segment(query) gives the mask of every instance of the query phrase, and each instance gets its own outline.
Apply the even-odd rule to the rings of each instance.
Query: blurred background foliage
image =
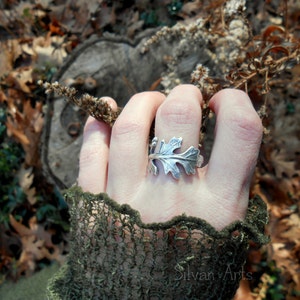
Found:
[[[300,126],[299,122],[300,104],[299,98],[300,92],[300,3],[295,0],[238,1],[178,0],[143,0],[119,1],[99,0],[85,1],[41,0],[37,1],[3,0],[0,5],[0,182],[0,284],[7,280],[17,281],[23,275],[29,276],[55,262],[62,264],[68,251],[68,208],[59,189],[44,175],[40,154],[46,102],[44,91],[37,83],[39,79],[50,81],[74,49],[92,35],[100,37],[108,33],[133,39],[140,33],[150,28],[180,24],[187,27],[201,17],[206,20],[205,27],[206,33],[218,36],[214,44],[210,44],[211,49],[221,47],[219,43],[227,29],[222,10],[225,6],[245,4],[246,10],[240,12],[246,19],[251,29],[249,41],[243,49],[244,55],[237,57],[236,64],[224,78],[202,77],[206,70],[199,66],[192,75],[191,81],[203,90],[204,95],[208,97],[218,89],[229,86],[245,89],[251,96],[263,119],[266,131],[257,170],[253,180],[252,192],[260,195],[268,205],[271,217],[267,230],[273,242],[265,248],[257,250],[254,244],[250,247],[248,260],[245,271],[253,273],[252,282],[243,281],[236,299],[299,299],[300,293],[300,226],[299,209],[300,185],[299,180],[300,158]],[[184,36],[177,35],[180,41]]]

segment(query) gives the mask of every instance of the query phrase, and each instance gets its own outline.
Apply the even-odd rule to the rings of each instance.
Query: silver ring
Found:
[[[203,157],[204,156],[200,155],[200,150],[192,146],[188,148],[185,152],[181,153],[174,153],[175,150],[180,149],[182,142],[182,137],[177,138],[173,137],[167,144],[164,140],[161,140],[158,152],[156,152],[156,147],[158,142],[158,138],[154,137],[150,146],[149,153],[149,171],[155,175],[158,175],[159,171],[157,165],[155,164],[155,160],[160,161],[163,167],[165,175],[170,172],[173,177],[178,180],[181,172],[177,164],[181,165],[187,175],[191,175],[196,173],[195,167],[200,168],[203,162]]]

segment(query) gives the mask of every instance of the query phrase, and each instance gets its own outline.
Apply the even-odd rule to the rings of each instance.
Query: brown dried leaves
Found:
[[[30,275],[35,271],[37,262],[45,258],[51,260],[55,260],[61,263],[65,262],[64,261],[65,257],[61,255],[62,251],[62,246],[53,244],[52,240],[52,236],[54,232],[47,230],[46,231],[42,224],[38,224],[36,217],[32,217],[29,221],[29,227],[24,226],[23,224],[15,220],[11,214],[10,216],[10,224],[18,234],[21,240],[21,252],[20,257],[18,261],[18,273],[20,274],[24,272],[26,275]]]

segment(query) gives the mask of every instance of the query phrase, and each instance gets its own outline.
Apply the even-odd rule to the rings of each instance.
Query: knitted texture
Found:
[[[144,224],[141,220],[138,212],[127,205],[119,205],[105,194],[94,195],[89,193],[83,193],[79,187],[73,187],[66,192],[66,200],[70,203],[71,223],[70,251],[67,262],[51,280],[48,286],[48,299],[54,300],[83,299],[224,299],[232,299],[242,278],[243,268],[246,259],[249,239],[261,245],[267,243],[268,239],[264,234],[264,226],[267,222],[267,212],[265,203],[257,196],[250,200],[246,217],[244,221],[236,221],[220,231],[216,230],[204,220],[183,215],[175,217],[170,221],[163,223]]]

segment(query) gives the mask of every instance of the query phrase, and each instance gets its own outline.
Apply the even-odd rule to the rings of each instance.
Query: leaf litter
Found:
[[[107,31],[133,38],[148,26],[152,27],[177,22],[188,24],[200,17],[205,18],[210,31],[222,35],[225,17],[221,13],[223,5],[227,2],[233,5],[235,1],[218,1],[214,3],[202,0],[191,1],[182,1],[181,8],[174,6],[176,1],[162,1],[157,9],[148,1],[131,1],[129,5],[122,2],[100,1],[56,1],[46,0],[22,2],[23,1],[3,1],[0,7],[0,30],[3,34],[1,39],[0,66],[1,87],[0,94],[0,107],[5,108],[7,116],[5,123],[7,130],[7,139],[12,138],[21,145],[25,154],[24,161],[18,171],[18,181],[24,192],[26,199],[24,206],[30,212],[24,215],[19,215],[17,210],[13,210],[9,216],[10,228],[1,226],[1,256],[2,280],[9,278],[16,280],[22,275],[28,275],[39,269],[39,265],[44,259],[62,262],[67,251],[66,239],[62,238],[55,244],[52,240],[57,234],[58,226],[52,226],[46,218],[36,216],[42,196],[48,195],[47,201],[53,206],[53,201],[49,199],[49,194],[55,194],[55,188],[43,178],[40,154],[41,133],[44,125],[44,98],[43,93],[37,83],[38,79],[49,80],[76,46],[93,34],[100,36]],[[258,274],[258,280],[251,282],[243,280],[235,299],[271,299],[272,293],[282,294],[287,300],[297,299],[300,292],[300,221],[299,217],[300,205],[300,111],[299,24],[300,8],[296,1],[283,1],[269,0],[263,5],[258,0],[247,4],[247,11],[253,32],[252,40],[246,49],[247,55],[238,62],[225,81],[248,91],[255,104],[264,103],[262,115],[266,130],[270,134],[265,135],[250,194],[259,194],[269,206],[270,221],[266,229],[271,238],[271,243],[261,251],[250,248],[247,267]],[[214,83],[212,91],[215,92],[224,80],[207,77],[206,79],[195,77],[195,85],[200,80]],[[290,58],[290,65],[283,70],[277,61],[286,61]],[[275,280],[283,285],[282,290],[276,290]],[[10,250],[12,245],[19,250],[18,256]],[[276,274],[271,266],[273,262],[280,271]]]

